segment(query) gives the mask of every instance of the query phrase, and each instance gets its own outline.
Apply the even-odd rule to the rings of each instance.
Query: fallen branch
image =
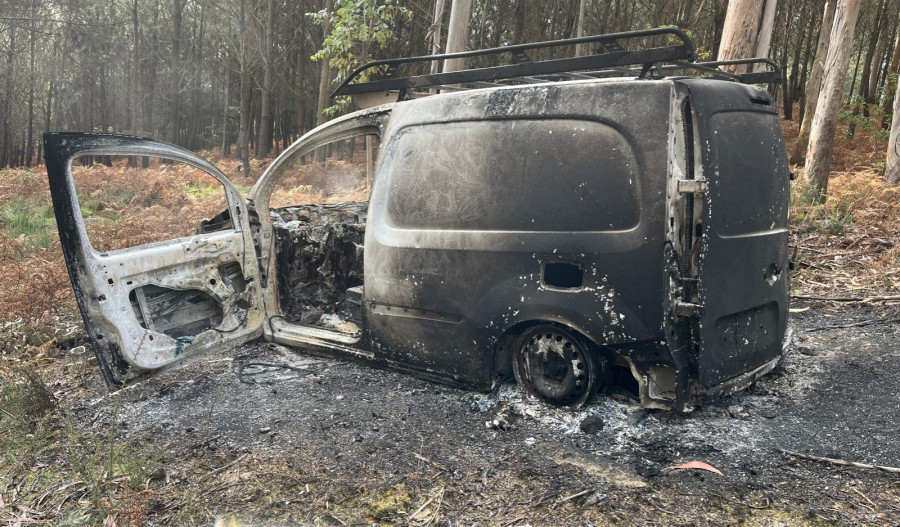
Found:
[[[586,489],[584,490],[579,492],[563,498],[560,501],[560,503],[564,503],[576,498],[583,496],[591,492],[594,489]]]
[[[900,295],[861,297],[831,297],[812,295],[791,295],[791,298],[806,300],[817,300],[837,302],[861,302],[884,301],[889,301],[900,300]]]
[[[783,453],[795,457],[806,460],[829,464],[841,466],[849,466],[857,468],[882,470],[881,471],[892,473],[900,473],[900,468],[867,464],[863,463],[849,461],[841,459],[822,457],[799,453],[782,449],[777,449]]]
[[[417,453],[412,453],[412,456],[419,460],[431,465],[441,471],[447,471],[447,468]]]
[[[811,332],[834,329],[840,329],[858,327],[863,327],[875,324],[888,324],[900,322],[900,317],[894,318],[870,319],[852,323],[831,325],[811,328],[806,330],[806,332]]]
[[[240,462],[246,458],[247,458],[249,454],[243,454],[236,459],[222,466],[203,475],[199,477],[197,481],[201,481],[205,479],[213,476],[224,471]]]

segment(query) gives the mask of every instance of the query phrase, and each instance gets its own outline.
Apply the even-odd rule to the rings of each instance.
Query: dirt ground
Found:
[[[744,392],[681,414],[641,409],[634,398],[622,392],[602,397],[578,411],[556,409],[524,398],[514,384],[501,385],[490,394],[463,391],[357,363],[321,358],[261,341],[242,347],[231,356],[211,357],[109,395],[97,375],[82,375],[85,385],[63,403],[78,428],[93,430],[106,441],[127,442],[161,461],[144,490],[145,525],[223,524],[246,525],[652,525],[896,525],[900,507],[900,475],[797,459],[782,450],[879,465],[900,466],[900,397],[893,372],[900,371],[900,312],[880,307],[839,310],[822,304],[796,305],[792,322],[794,344],[777,370]],[[698,470],[666,470],[671,466],[694,460],[707,462],[724,475]],[[82,347],[69,354],[87,354]]]

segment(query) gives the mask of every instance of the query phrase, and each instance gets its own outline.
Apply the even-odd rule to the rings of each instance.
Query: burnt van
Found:
[[[577,407],[613,383],[628,378],[644,406],[681,410],[704,397],[732,393],[773,369],[782,355],[787,326],[789,169],[774,100],[760,84],[778,81],[776,68],[766,60],[698,63],[689,37],[674,27],[434,56],[381,61],[360,68],[334,93],[369,108],[339,117],[307,133],[279,155],[245,197],[219,169],[192,152],[154,140],[109,134],[49,133],[44,136],[47,169],[62,247],[81,313],[105,380],[112,389],[187,359],[259,338],[316,353],[347,357],[476,390],[490,390],[498,379],[513,378],[530,394],[555,405]],[[88,240],[72,174],[72,160],[85,155],[156,156],[201,168],[224,187],[229,207],[188,237],[114,251],[96,251]],[[324,204],[274,204],[273,192],[300,164],[315,164],[314,149],[355,137],[372,143],[369,200]],[[486,67],[444,73],[417,73],[445,59],[462,58]],[[592,48],[588,56],[538,59],[560,55],[577,44]],[[380,79],[354,82],[364,70]]]

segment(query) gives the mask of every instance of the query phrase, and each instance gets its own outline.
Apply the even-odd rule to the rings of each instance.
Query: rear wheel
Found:
[[[579,335],[559,326],[548,324],[541,324],[527,329],[518,339],[514,353],[513,367],[516,380],[526,392],[552,404],[577,408],[586,402],[606,384],[607,374],[607,361],[592,345]]]

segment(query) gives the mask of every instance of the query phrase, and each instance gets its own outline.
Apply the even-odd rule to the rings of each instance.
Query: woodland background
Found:
[[[550,462],[544,453],[483,426],[487,414],[461,410],[470,429],[441,417],[454,397],[469,396],[405,376],[338,364],[332,371],[349,397],[339,402],[335,385],[302,379],[289,388],[238,384],[238,395],[253,391],[255,399],[219,403],[234,387],[222,387],[233,375],[231,358],[183,368],[145,390],[140,383],[110,395],[102,383],[73,295],[58,238],[41,148],[41,132],[64,130],[126,133],[157,138],[192,149],[219,166],[245,194],[272,158],[305,131],[352,108],[333,103],[326,95],[350,69],[370,60],[673,25],[690,32],[702,60],[767,55],[781,66],[786,81],[774,90],[796,181],[791,184],[791,322],[799,337],[786,366],[764,380],[753,396],[787,409],[803,402],[778,386],[812,386],[824,364],[847,375],[815,389],[846,395],[848,404],[866,402],[862,420],[895,423],[895,390],[873,399],[869,384],[893,376],[900,306],[900,190],[900,105],[894,105],[900,61],[900,0],[0,0],[0,336],[0,525],[260,525],[437,524],[531,525],[885,525],[900,512],[900,486],[893,474],[799,463],[771,450],[757,451],[771,466],[730,458],[725,480],[692,475],[652,477],[650,489],[628,489]],[[178,238],[225,207],[221,186],[181,165],[130,166],[137,160],[87,158],[72,169],[82,215],[94,248],[126,247]],[[609,444],[617,460],[624,454],[663,466],[683,454],[715,460],[715,423],[730,434],[749,417],[731,407],[715,406],[686,418],[699,451],[680,451],[672,437],[651,435],[639,441]],[[324,183],[350,181],[331,200],[364,200],[368,191],[362,141],[339,155],[303,166],[289,204],[322,202]],[[351,419],[375,384],[360,384],[366,373],[398,389],[384,392],[377,413]],[[260,427],[256,414],[317,408],[325,423],[304,429],[293,414]],[[144,401],[181,402],[202,414],[137,415]],[[619,418],[629,431],[658,418],[637,409]],[[333,434],[393,433],[383,447]],[[896,434],[862,443],[896,449]],[[282,438],[297,433],[303,448],[286,448]],[[140,424],[160,420],[163,433],[148,433]],[[434,390],[436,406],[422,406],[422,392]],[[584,495],[584,487],[605,490],[602,498]],[[566,439],[541,425],[549,442]],[[873,461],[858,452],[836,452],[848,458]],[[397,421],[372,428],[382,414]],[[319,388],[316,399],[297,387]],[[452,459],[456,452],[467,452],[465,463]],[[848,425],[835,413],[835,430]],[[849,389],[847,379],[867,388]],[[563,420],[574,414],[554,409]],[[483,59],[466,66],[492,65]]]
[[[325,97],[338,78],[357,65],[375,59],[429,54],[447,50],[448,29],[466,37],[465,47],[472,49],[676,24],[691,33],[702,60],[719,57],[729,0],[456,0],[299,0],[4,0],[0,6],[0,136],[0,166],[33,166],[41,157],[40,134],[47,129],[116,132],[159,138],[195,150],[220,148],[224,155],[243,155],[246,176],[249,157],[263,158],[283,148],[304,132],[341,111]],[[849,108],[839,116],[850,128],[871,125],[862,116],[876,115],[875,132],[887,138],[900,52],[900,0],[845,0],[838,3],[838,11],[856,8],[860,13],[851,39],[842,93]],[[770,23],[761,29],[769,39],[768,56],[781,65],[786,80],[774,95],[782,106],[784,120],[803,121],[820,35],[828,42],[831,24],[824,0],[733,0],[733,7],[750,17],[763,5]],[[450,16],[457,7],[469,13],[468,21]],[[752,50],[725,50],[727,56],[754,54]],[[482,59],[468,66],[490,65]]]

